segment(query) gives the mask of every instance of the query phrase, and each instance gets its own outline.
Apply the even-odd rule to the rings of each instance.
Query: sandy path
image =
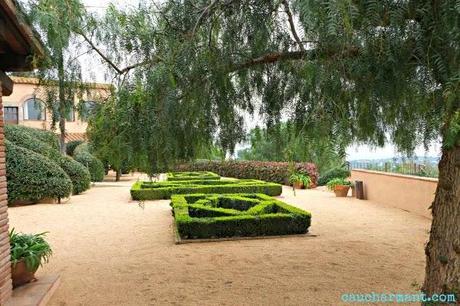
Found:
[[[313,216],[312,233],[319,235],[315,238],[294,237],[274,239],[179,245],[173,243],[171,214],[168,201],[145,202],[144,210],[134,202],[130,202],[129,187],[135,178],[119,183],[102,183],[82,195],[73,197],[66,205],[43,204],[9,209],[11,226],[22,232],[49,231],[49,240],[55,250],[51,262],[37,274],[56,273],[62,275],[62,283],[51,301],[52,305],[340,305],[340,294],[347,292],[415,292],[413,283],[423,283],[424,259],[423,246],[427,238],[429,220],[397,209],[379,206],[371,202],[352,199],[336,199],[333,194],[322,191],[299,191],[294,198],[290,189],[286,188],[281,198],[287,202],[311,211]]]

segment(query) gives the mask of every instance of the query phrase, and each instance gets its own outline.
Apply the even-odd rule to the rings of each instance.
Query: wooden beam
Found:
[[[18,55],[10,53],[5,53],[7,54],[0,54],[0,70],[5,71],[26,71],[31,70],[30,67],[32,56],[22,55]]]
[[[8,96],[12,94],[13,88],[14,83],[13,82],[9,76],[4,73],[6,72],[0,71],[0,82],[1,84],[2,96]]]

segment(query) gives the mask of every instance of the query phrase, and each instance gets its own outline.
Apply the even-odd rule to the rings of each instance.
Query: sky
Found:
[[[400,155],[392,144],[388,144],[381,148],[373,148],[367,145],[358,145],[352,146],[347,149],[347,160],[374,159],[392,158]],[[141,0],[82,0],[88,10],[103,13],[106,7],[111,3],[118,7],[123,8],[135,7]],[[105,82],[104,75],[105,66],[101,65],[94,56],[87,56],[82,59],[82,66],[88,68],[88,73],[99,82]],[[440,156],[440,152],[441,148],[439,143],[434,143],[427,152],[422,146],[416,148],[415,153],[418,156],[425,156],[436,157]],[[246,128],[249,129],[262,124],[261,120],[257,116],[255,117],[246,116]],[[237,150],[243,147],[240,145],[237,146]]]

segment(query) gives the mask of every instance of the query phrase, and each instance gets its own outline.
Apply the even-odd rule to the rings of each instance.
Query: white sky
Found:
[[[365,159],[372,159],[391,158],[399,155],[394,146],[389,144],[382,148],[372,148],[366,145],[356,145],[348,148],[347,151],[348,160]],[[143,0],[82,0],[89,10],[103,13],[106,7],[111,3],[115,4],[118,7],[122,8],[135,7]],[[85,57],[82,60],[83,68],[86,72],[87,76],[100,82],[105,82],[104,75],[106,69],[94,55]],[[416,149],[416,155],[421,156],[440,156],[440,144],[435,144],[427,151],[421,146]],[[250,116],[246,116],[246,127],[251,128],[261,124],[261,123],[259,118],[251,118]]]

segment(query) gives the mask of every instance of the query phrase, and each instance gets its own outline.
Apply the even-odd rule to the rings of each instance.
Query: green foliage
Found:
[[[104,165],[99,159],[94,156],[89,152],[89,148],[87,143],[82,143],[75,148],[74,153],[74,159],[78,162],[84,165],[89,170],[91,177],[91,181],[95,182],[99,182],[104,179],[105,173]]]
[[[220,179],[220,176],[212,172],[202,171],[198,171],[200,172],[172,172],[167,174],[167,180],[170,181],[179,181],[198,180],[216,180]]]
[[[312,184],[316,186],[318,174],[315,165],[310,163],[298,163],[278,162],[243,161],[198,161],[198,162],[179,165],[175,168],[179,171],[211,171],[225,177],[230,177],[248,179],[254,178],[256,179],[283,184],[288,184],[289,177],[293,171],[309,176],[311,178]],[[294,169],[289,169],[291,165]]]
[[[135,183],[131,189],[131,197],[135,200],[144,200],[169,199],[174,194],[210,193],[262,193],[273,196],[281,195],[282,191],[282,186],[278,184],[265,182],[257,180],[188,180],[190,181],[155,182],[144,182],[140,181]]]
[[[6,141],[6,160],[7,176],[8,202],[11,203],[18,201],[30,201],[35,202],[44,198],[64,198],[70,196],[72,189],[72,183],[68,175],[55,163],[42,155],[18,146],[7,140]]]
[[[69,177],[72,182],[72,193],[75,195],[79,194],[89,189],[91,181],[91,176],[89,170],[83,165],[72,158],[67,156],[61,156],[59,166],[64,170]]]
[[[83,141],[79,140],[74,140],[76,141],[71,141],[66,144],[66,154],[70,156],[73,156],[74,151],[77,146],[83,143]]]
[[[238,159],[245,160],[274,161],[282,161],[291,160],[299,162],[313,162],[321,173],[344,162],[344,145],[340,140],[340,135],[324,135],[318,132],[318,130],[310,127],[305,127],[300,130],[296,128],[295,123],[289,121],[286,123],[281,123],[267,129],[255,128],[250,131],[247,137],[251,147],[238,152]]]
[[[310,177],[307,175],[306,175],[299,173],[294,173],[289,177],[289,181],[291,184],[296,183],[302,183],[307,189],[311,184],[312,182]]]
[[[338,186],[352,186],[352,183],[349,181],[345,179],[341,178],[335,178],[327,182],[327,188],[330,190],[336,190],[334,189]]]
[[[335,168],[326,172],[321,175],[318,181],[318,186],[323,186],[327,184],[331,179],[336,178],[341,178],[345,179],[351,176],[350,170],[343,168]]]
[[[13,143],[24,148],[31,150],[48,158],[64,170],[71,179],[73,187],[73,194],[78,194],[90,188],[89,181],[89,171],[79,163],[68,157],[63,156],[60,154],[56,136],[53,134],[54,138],[49,134],[50,132],[25,127],[17,125],[6,125],[4,128],[6,138]],[[49,143],[54,143],[53,147],[47,144]],[[42,140],[48,141],[44,143]]]
[[[12,265],[15,266],[20,261],[24,260],[27,270],[34,273],[39,267],[48,262],[50,257],[52,254],[52,250],[49,244],[45,239],[46,233],[32,234],[24,234],[15,232],[14,227],[9,233],[11,260]]]
[[[227,194],[223,195],[215,194],[181,195],[173,195],[171,204],[178,233],[182,239],[194,239],[251,236],[258,236],[300,234],[306,233],[311,223],[311,215],[307,212],[284,203],[266,195],[250,193],[252,194]]]

